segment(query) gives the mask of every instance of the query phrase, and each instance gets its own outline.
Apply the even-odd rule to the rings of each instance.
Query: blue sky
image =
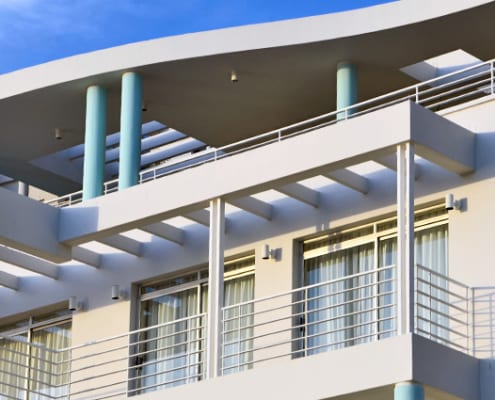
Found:
[[[0,74],[59,58],[141,40],[205,30],[321,14],[368,6],[386,2],[391,0],[139,0],[0,0]]]

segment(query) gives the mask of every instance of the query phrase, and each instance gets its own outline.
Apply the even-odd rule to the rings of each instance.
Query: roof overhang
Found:
[[[213,146],[223,145],[309,117],[333,110],[335,106],[335,71],[338,61],[349,60],[359,65],[359,99],[366,99],[412,83],[412,79],[398,70],[402,67],[445,52],[461,48],[481,59],[492,57],[495,32],[491,27],[495,12],[495,2],[483,0],[452,0],[448,2],[432,2],[428,0],[404,0],[369,8],[294,20],[219,30],[146,41],[60,60],[0,76],[0,118],[2,125],[0,140],[0,172],[16,177],[17,171],[25,181],[31,175],[41,182],[45,178],[30,166],[22,165],[33,159],[84,142],[85,87],[95,84],[106,86],[108,93],[108,133],[119,131],[120,77],[123,71],[134,70],[142,74],[147,112],[143,114],[143,121],[157,120]],[[55,128],[64,129],[64,140],[54,140]],[[233,85],[229,79],[231,70],[237,71],[239,82]]]

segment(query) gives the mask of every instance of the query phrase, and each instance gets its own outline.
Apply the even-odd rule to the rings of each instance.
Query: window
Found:
[[[71,321],[70,316],[66,311],[58,313],[47,315],[40,318],[32,317],[10,326],[1,328],[0,337],[0,399],[40,399],[62,397],[68,393],[69,375],[69,361],[67,357],[67,352],[56,352],[71,346]]]
[[[362,226],[305,241],[303,245],[304,263],[302,284],[307,287],[304,305],[304,339],[301,351],[308,355],[392,336],[396,330],[394,293],[396,289],[394,284],[397,247],[396,218],[389,218]],[[415,262],[425,268],[418,270],[418,276],[425,275],[424,270],[431,270],[444,275],[448,274],[447,240],[448,236],[447,215],[444,208],[433,207],[417,212],[415,216]],[[422,330],[428,322],[417,322]],[[417,314],[422,315],[421,306]],[[440,277],[437,286],[441,287]],[[418,304],[422,301],[418,295]],[[441,310],[437,313],[440,319]],[[442,307],[440,303],[434,307]]]
[[[141,329],[134,378],[135,384],[130,393],[141,393],[197,381],[203,379],[205,371],[204,359],[205,353],[205,337],[208,290],[208,271],[204,269],[140,287],[140,316],[139,325]],[[254,298],[254,256],[249,256],[241,259],[225,262],[224,306],[250,300]],[[238,334],[245,335],[237,326],[233,327],[234,322],[227,325],[232,331],[224,345],[224,354],[237,353]],[[246,359],[250,357],[244,353],[235,357]],[[238,363],[237,358],[227,361]]]

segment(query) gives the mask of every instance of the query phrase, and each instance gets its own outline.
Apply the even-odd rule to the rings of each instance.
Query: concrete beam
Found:
[[[96,268],[99,268],[101,265],[101,255],[88,249],[78,246],[72,247],[72,258],[75,260]]]
[[[18,290],[19,288],[19,278],[16,276],[3,271],[0,271],[0,286],[1,286],[14,290]]]
[[[367,194],[369,189],[369,182],[366,178],[347,169],[343,169],[330,172],[322,175],[334,181],[346,186],[363,194]]]
[[[476,135],[467,129],[460,126],[431,111],[412,103],[411,106],[411,139],[415,144],[417,154],[440,166],[457,174],[464,175],[473,172],[475,168],[475,145]]]
[[[29,198],[4,189],[0,189],[0,202],[2,206],[0,210],[0,244],[19,250],[26,253],[58,263],[67,261],[71,259],[71,254],[70,247],[62,244],[58,241],[59,214],[60,210]]]
[[[0,260],[19,267],[53,279],[58,279],[59,266],[50,262],[40,259],[18,251],[4,246],[0,246]]]
[[[183,230],[162,222],[152,224],[139,228],[142,230],[153,235],[160,237],[166,240],[171,241],[180,245],[184,244],[184,232]]]
[[[396,154],[389,154],[372,160],[374,161],[393,171],[397,172],[397,159]],[[421,169],[419,164],[415,163],[414,173],[416,181],[419,178]]]
[[[450,131],[455,131],[461,139],[472,135],[441,117],[410,102],[403,102],[341,123],[328,126],[278,142],[265,145],[173,174],[128,189],[121,193],[114,193],[61,209],[59,238],[63,243],[75,245],[129,230],[208,207],[209,201],[214,198],[240,198],[274,188],[279,188],[313,176],[331,172],[390,154],[398,144],[416,140],[420,149],[428,148],[430,137],[437,135],[448,141]],[[474,140],[461,140],[447,146],[453,148],[442,153],[442,149],[435,147],[435,153],[440,161],[448,159],[449,154],[460,157],[464,153],[473,152]],[[128,207],[122,212],[123,204],[146,204],[146,207]],[[429,132],[428,121],[432,121],[433,126],[436,130],[434,135]],[[286,163],[274,163],[278,159],[291,159]],[[433,146],[437,143],[437,138],[431,138]],[[171,196],[170,193],[180,193],[180,196]],[[314,206],[317,202],[313,199],[309,202]],[[421,134],[422,130],[430,134]]]
[[[270,221],[272,217],[272,211],[273,207],[270,204],[250,196],[247,197],[245,197],[229,200],[231,199],[226,199],[229,203],[250,213]]]
[[[210,225],[210,215],[209,211],[204,209],[199,209],[201,210],[192,211],[184,215],[184,217],[198,223],[207,227],[211,226]]]
[[[104,238],[99,239],[99,242],[117,249],[139,257],[141,256],[142,248],[142,243],[126,236],[118,234]]]
[[[286,195],[311,206],[317,208],[319,204],[319,192],[309,188],[305,186],[298,183],[292,183],[279,187],[277,187],[276,190]]]

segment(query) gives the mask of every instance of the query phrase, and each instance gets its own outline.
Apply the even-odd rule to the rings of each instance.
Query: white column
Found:
[[[206,350],[207,374],[207,378],[213,378],[221,374],[222,329],[222,312],[224,292],[224,243],[225,221],[225,203],[223,199],[218,198],[210,201],[210,228],[209,251],[209,267],[208,290],[208,317]]]
[[[415,304],[414,293],[414,276],[415,272],[414,255],[414,145],[411,143],[404,143],[397,146],[397,238],[398,242],[397,251],[397,288],[398,292],[397,297],[397,326],[398,334],[405,334],[413,332],[414,328],[414,308]]]

